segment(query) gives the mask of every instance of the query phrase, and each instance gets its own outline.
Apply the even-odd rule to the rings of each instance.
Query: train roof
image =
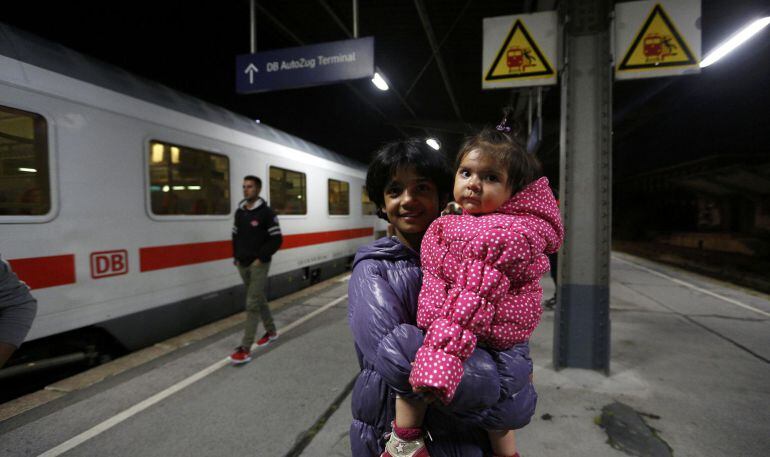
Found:
[[[118,67],[77,52],[61,45],[0,22],[0,54],[33,65],[136,98],[249,134],[255,135],[280,144],[312,154],[319,157],[357,169],[365,171],[366,167],[361,163],[295,136],[252,120],[244,116],[178,91],[158,83],[132,74]]]

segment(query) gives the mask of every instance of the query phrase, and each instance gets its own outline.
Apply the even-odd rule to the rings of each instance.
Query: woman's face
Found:
[[[438,217],[440,209],[438,191],[436,185],[428,179],[419,175],[413,167],[399,169],[386,186],[384,194],[385,207],[383,208],[390,222],[399,233],[409,235],[422,235],[433,221]]]

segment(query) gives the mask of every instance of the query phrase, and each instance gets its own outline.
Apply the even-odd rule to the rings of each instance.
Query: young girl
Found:
[[[418,302],[418,326],[427,331],[423,346],[418,350],[409,381],[416,392],[428,392],[445,404],[451,403],[464,372],[464,363],[479,344],[497,350],[504,350],[526,341],[540,321],[542,291],[538,281],[549,268],[547,254],[557,251],[563,241],[563,228],[556,203],[545,177],[537,179],[540,174],[539,162],[512,137],[505,121],[495,130],[486,130],[467,141],[458,154],[453,197],[463,210],[463,215],[448,215],[434,221],[421,242],[421,256],[424,278]],[[491,446],[496,456],[517,456],[513,430],[488,430]],[[419,429],[419,419],[425,412],[426,405],[415,403],[397,403],[396,418],[403,417],[410,428]],[[393,456],[392,448],[408,446],[410,441],[396,438],[385,448]]]
[[[424,444],[421,430],[409,430],[409,420],[395,416],[396,409],[405,410],[402,404],[422,405],[424,395],[413,393],[408,379],[412,363],[425,335],[416,325],[418,296],[422,282],[419,253],[423,237],[428,227],[439,215],[451,193],[452,173],[443,155],[433,150],[419,139],[388,144],[381,149],[369,166],[366,181],[366,191],[379,210],[379,214],[393,226],[394,236],[382,238],[360,248],[356,254],[349,286],[349,320],[361,371],[354,385],[352,396],[353,421],[349,432],[353,457],[377,457],[382,453],[389,436],[408,441],[398,449],[398,442],[393,445],[395,455],[430,455],[434,457],[483,457],[491,454],[487,430],[520,428],[527,424],[534,413],[536,395],[530,380],[532,367],[527,343],[523,343],[503,352],[482,348],[474,352],[465,364],[466,381],[457,389],[454,401],[448,407],[436,402],[418,420],[435,440]],[[412,452],[416,444],[422,451]]]

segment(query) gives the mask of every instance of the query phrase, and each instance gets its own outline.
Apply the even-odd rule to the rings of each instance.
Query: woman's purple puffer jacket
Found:
[[[359,249],[355,258],[349,286],[349,321],[361,370],[353,389],[352,402],[353,421],[349,430],[353,457],[379,456],[384,448],[385,436],[391,429],[396,394],[412,395],[409,380],[412,362],[423,341],[423,333],[416,325],[417,300],[422,281],[419,258],[415,252],[402,244],[395,237],[380,239]],[[507,351],[495,351],[478,347],[464,364],[465,372],[451,404],[446,406],[434,403],[428,410],[424,424],[433,439],[426,440],[431,457],[479,457],[491,455],[486,429],[517,429],[527,424],[534,413],[537,397],[530,380],[532,365],[527,344],[520,344]]]

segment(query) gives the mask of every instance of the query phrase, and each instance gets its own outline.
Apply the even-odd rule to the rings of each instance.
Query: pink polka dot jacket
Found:
[[[433,390],[445,404],[450,404],[464,371],[463,364],[479,343],[497,350],[504,350],[527,340],[540,321],[542,292],[538,281],[550,268],[546,254],[555,253],[562,244],[564,232],[557,204],[544,176],[514,195],[495,212],[479,216],[469,214],[444,216],[433,222],[422,240],[421,255],[424,278],[418,300],[417,325],[427,331],[422,347],[418,350],[410,377],[412,387]]]

